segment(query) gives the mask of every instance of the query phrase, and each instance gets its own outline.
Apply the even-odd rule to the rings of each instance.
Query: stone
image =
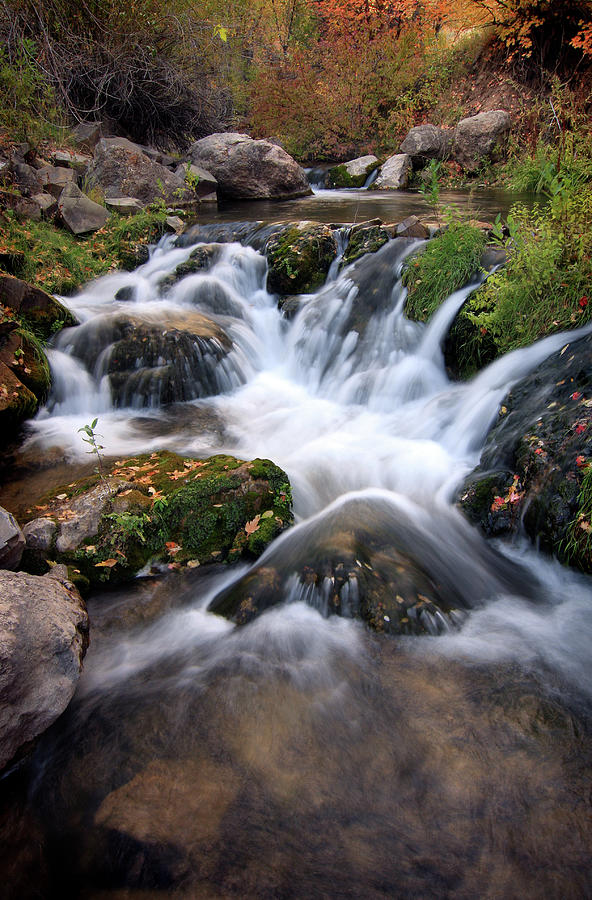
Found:
[[[41,221],[41,206],[32,198],[23,197],[16,200],[14,207],[15,214],[19,220],[24,221],[28,219],[35,221]]]
[[[150,158],[140,146],[122,138],[102,138],[97,144],[87,177],[90,184],[97,185],[102,189],[106,198],[132,197],[137,198],[144,206],[160,199],[169,205],[196,201],[195,194],[182,179],[178,177],[166,167]]]
[[[29,522],[24,526],[23,531],[27,549],[31,551],[40,551],[43,553],[49,553],[54,543],[57,528],[57,524],[50,518],[42,517]]]
[[[217,133],[197,141],[190,148],[189,155],[192,163],[211,172],[218,182],[218,195],[223,199],[286,199],[308,195],[312,192],[304,171],[289,154],[277,145],[265,140],[253,140],[249,135],[236,133]]]
[[[485,158],[494,156],[502,141],[510,130],[511,122],[509,113],[503,110],[494,110],[463,119],[459,122],[454,130],[453,140],[451,146],[451,156],[465,171],[474,172],[478,170]]]
[[[212,198],[217,201],[217,193],[218,183],[216,178],[209,172],[203,168],[192,163],[185,163],[176,167],[175,174],[184,180],[188,174],[195,185],[194,190],[200,201],[210,201]]]
[[[134,198],[128,197],[123,197],[119,198],[105,198],[105,207],[110,211],[114,211],[123,216],[133,216],[143,211],[144,207],[140,201]]]
[[[402,237],[426,239],[427,240],[430,236],[429,230],[426,225],[422,224],[417,216],[409,216],[404,220],[397,224],[395,231],[396,237]]]
[[[31,166],[25,163],[17,163],[13,167],[15,181],[23,195],[29,197],[32,195],[43,192],[43,182],[38,171]]]
[[[328,175],[328,180],[330,187],[337,188],[341,187],[348,188],[363,187],[369,174],[375,169],[378,163],[378,159],[373,155],[367,155],[349,161],[338,166],[335,166],[330,169]]]
[[[58,208],[56,199],[49,193],[42,192],[34,195],[30,198],[38,205],[40,211],[41,217],[45,219],[51,219],[57,212]]]
[[[13,515],[0,506],[0,569],[5,569],[16,570],[19,566],[25,545],[25,537]]]
[[[408,154],[411,158],[414,169],[421,168],[432,159],[443,159],[447,154],[452,136],[450,132],[430,124],[424,124],[411,129],[400,146],[400,152]]]
[[[81,122],[72,130],[72,137],[75,143],[92,151],[98,142],[101,136],[101,130],[102,126],[100,122]]]
[[[511,536],[524,531],[538,548],[588,573],[592,572],[592,555],[589,539],[591,509],[582,486],[588,468],[585,462],[592,457],[592,410],[588,405],[589,388],[592,381],[592,336],[587,336],[571,344],[567,337],[564,346],[545,360],[530,374],[516,383],[501,403],[500,411],[487,436],[478,466],[467,478],[457,493],[457,504],[472,522],[478,525],[488,537]]]
[[[45,192],[50,194],[58,200],[66,186],[75,183],[76,179],[76,174],[72,169],[68,169],[60,166],[48,166],[39,170],[38,174],[40,178]]]
[[[61,193],[58,205],[59,214],[64,222],[73,234],[77,235],[97,231],[105,225],[109,218],[109,214],[106,208],[88,198],[74,183],[70,183]]]
[[[17,754],[25,752],[32,741],[49,727],[65,710],[75,690],[88,643],[88,617],[83,601],[62,567],[58,567],[51,577],[0,571],[0,767],[5,767]]]
[[[86,171],[92,160],[91,156],[85,154],[75,153],[65,150],[57,150],[52,155],[52,159],[54,166],[58,167],[71,168],[79,175],[83,175]]]
[[[390,190],[403,189],[407,186],[412,166],[411,159],[408,154],[398,154],[389,157],[381,167],[379,174],[373,185],[374,188],[380,190]]]
[[[166,216],[166,224],[168,228],[172,233],[179,234],[183,231],[185,223],[179,216],[171,216]]]
[[[55,298],[39,288],[13,276],[0,274],[0,303],[10,308],[35,332],[43,338],[47,339],[55,332],[56,328],[69,326],[77,324],[76,320],[70,311]]]
[[[377,224],[369,223],[365,223],[355,226],[351,229],[349,241],[343,257],[343,264],[348,265],[368,253],[375,253],[388,241],[390,236],[388,231],[380,222]]]
[[[292,523],[290,484],[286,474],[269,460],[246,461],[220,455],[203,460],[190,460],[165,451],[139,457],[106,467],[103,478],[89,488],[88,477],[44,496],[44,516],[26,523],[28,561],[38,572],[49,559],[74,567],[80,578],[95,586],[105,582],[118,583],[131,579],[153,559],[162,566],[172,562],[189,566],[257,557],[273,539]],[[153,496],[164,497],[165,503],[155,508]],[[47,520],[55,524],[54,532]]]
[[[269,292],[284,295],[311,293],[324,283],[331,264],[337,255],[337,244],[330,226],[307,222],[301,222],[272,235],[267,242],[265,252],[268,262],[267,288]]]

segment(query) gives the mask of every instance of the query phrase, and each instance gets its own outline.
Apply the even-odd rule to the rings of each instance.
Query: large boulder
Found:
[[[106,208],[93,201],[82,192],[74,182],[70,182],[61,192],[58,204],[58,211],[61,218],[73,234],[78,235],[97,231],[105,225],[109,218],[109,213]],[[60,171],[70,171],[65,169]]]
[[[337,244],[330,226],[305,222],[301,222],[271,236],[266,246],[266,254],[268,262],[268,272],[267,287],[270,292],[285,295],[289,295],[312,292],[324,283],[331,264],[337,254]]]
[[[189,163],[176,166],[175,174],[193,186],[195,193],[201,202],[213,202],[217,201],[217,194],[218,184],[217,180],[210,172],[199,166]]]
[[[123,138],[101,138],[96,146],[93,161],[89,167],[87,176],[89,183],[99,186],[107,197],[134,197],[146,205],[160,199],[169,204],[193,202],[196,198],[195,194],[182,179],[176,175],[168,168],[150,158],[141,147]]]
[[[510,536],[524,530],[538,547],[587,572],[592,572],[592,499],[586,479],[592,454],[592,337],[588,336],[573,344],[569,343],[542,363],[536,370],[516,384],[503,402],[497,419],[488,434],[478,467],[468,477],[458,491],[457,502],[462,511],[490,537]]]
[[[408,154],[402,153],[389,157],[380,168],[379,174],[373,185],[374,189],[385,190],[390,190],[403,189],[407,186],[412,167],[411,158]]]
[[[450,132],[430,124],[425,124],[411,128],[400,147],[400,152],[410,155],[414,169],[421,168],[432,159],[443,159],[447,154],[452,136]]]
[[[189,153],[192,162],[212,173],[218,182],[218,195],[225,199],[252,199],[293,198],[311,194],[311,189],[304,171],[289,154],[277,145],[265,140],[255,140],[246,134],[232,133],[217,133],[197,141],[191,147]]]
[[[22,565],[40,573],[49,559],[69,564],[81,584],[124,581],[131,578],[152,559],[173,568],[257,557],[275,536],[292,523],[290,484],[286,474],[269,460],[242,461],[229,456],[217,456],[202,460],[186,459],[167,451],[118,461],[105,470],[100,478],[82,480],[57,489],[40,500],[34,511],[43,515],[28,522],[23,529],[28,544]]]
[[[463,119],[457,125],[454,131],[450,152],[453,159],[464,169],[469,172],[477,171],[486,157],[492,157],[500,146],[510,128],[511,122],[509,113],[503,110],[494,110]]]
[[[43,187],[43,191],[49,194],[56,199],[60,198],[64,189],[69,185],[76,184],[76,175],[73,169],[58,165],[44,167],[38,171],[38,175],[42,182]]]
[[[328,176],[328,182],[331,188],[350,188],[363,187],[370,173],[375,169],[378,164],[378,160],[376,156],[372,155],[364,155],[366,156],[356,158],[340,165],[332,167],[329,171]]]
[[[24,752],[31,741],[48,728],[66,708],[75,690],[88,642],[88,619],[85,607],[76,588],[68,580],[65,567],[56,567],[49,576],[41,577],[0,570],[0,767],[4,767],[18,754]]]

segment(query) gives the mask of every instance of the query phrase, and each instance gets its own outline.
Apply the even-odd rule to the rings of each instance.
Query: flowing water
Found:
[[[267,550],[259,566],[273,564],[284,576],[275,607],[242,629],[208,611],[210,603],[250,574],[246,566],[137,580],[131,588],[91,598],[91,644],[76,697],[68,711],[41,740],[28,766],[6,779],[0,823],[4,882],[15,897],[344,898],[574,898],[592,895],[590,799],[591,593],[589,580],[540,557],[523,543],[491,548],[451,504],[455,487],[479,460],[481,446],[508,387],[567,341],[561,334],[498,360],[467,384],[449,382],[440,346],[452,319],[474,284],[452,296],[427,327],[406,320],[400,267],[419,243],[400,239],[331,278],[317,294],[304,296],[296,317],[286,321],[265,289],[266,262],[255,248],[227,241],[214,247],[211,267],[172,284],[166,278],[192,251],[167,239],[135,273],[107,275],[67,301],[82,325],[59,334],[50,355],[55,385],[47,407],[32,424],[26,453],[81,463],[85,454],[77,429],[97,416],[105,452],[118,456],[167,448],[199,457],[225,451],[244,458],[269,457],[286,470],[293,486],[296,525]],[[360,532],[415,553],[465,610],[461,618],[432,621],[434,636],[376,636],[355,620],[330,616],[321,590],[302,588],[293,575],[316,547]],[[179,347],[148,365],[145,352],[124,379],[114,379],[114,349],[129,321],[146,330],[148,342],[174,328],[194,326],[196,312],[208,316],[221,331]],[[353,583],[343,612],[356,611]],[[165,387],[178,393],[165,406]]]

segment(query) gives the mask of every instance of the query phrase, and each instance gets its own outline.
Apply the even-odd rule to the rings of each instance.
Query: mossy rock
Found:
[[[268,267],[267,289],[272,293],[283,295],[292,295],[312,292],[319,288],[324,282],[330,267],[337,254],[337,244],[331,228],[326,225],[307,223],[300,223],[271,236],[267,242],[266,251]]]
[[[380,225],[370,225],[353,228],[351,233],[347,248],[344,254],[343,263],[345,265],[352,263],[363,255],[376,252],[387,243],[390,238],[389,232],[385,228]]]
[[[17,278],[0,273],[0,304],[11,309],[22,324],[41,339],[46,339],[61,328],[76,325],[77,321],[70,311],[52,296],[44,291]]]
[[[592,572],[592,497],[588,477],[592,457],[592,336],[566,346],[547,359],[532,373],[517,384],[503,401],[498,417],[487,437],[479,465],[467,478],[457,493],[457,504],[469,519],[480,527],[487,536],[511,536],[523,530],[540,549],[583,571]]]
[[[91,587],[104,582],[117,583],[129,580],[150,562],[173,569],[257,557],[277,535],[293,522],[290,485],[286,474],[269,460],[257,459],[249,462],[223,455],[201,460],[183,458],[168,451],[116,461],[100,478],[96,476],[54,489],[36,504],[34,512],[54,521],[57,527],[45,546],[29,547],[29,566],[35,565],[38,572],[40,559],[63,562],[72,567],[81,584],[86,579]]]
[[[216,244],[201,245],[194,249],[186,261],[178,265],[172,273],[162,280],[161,286],[165,288],[173,285],[188,275],[207,271],[216,263],[220,255],[220,246]]]
[[[369,174],[365,172],[358,175],[350,175],[345,164],[341,164],[330,169],[327,177],[330,188],[358,188],[363,187]],[[375,164],[369,168],[375,168]]]

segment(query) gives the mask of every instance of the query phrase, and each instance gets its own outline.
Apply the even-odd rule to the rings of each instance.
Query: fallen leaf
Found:
[[[261,519],[265,519],[269,518],[273,516],[273,512],[272,510],[268,510],[261,514]]]
[[[108,559],[101,562],[95,564],[95,567],[106,567],[110,568],[116,565],[118,560],[114,559]]]
[[[63,494],[56,495],[56,499],[61,501],[62,500],[66,500],[68,495],[65,493],[61,493]]]
[[[257,531],[259,527],[260,515],[256,515],[254,519],[250,521],[245,524],[245,532],[249,535]]]

